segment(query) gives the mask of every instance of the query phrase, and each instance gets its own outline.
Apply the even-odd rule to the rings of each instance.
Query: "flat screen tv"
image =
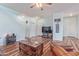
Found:
[[[42,32],[45,33],[52,33],[51,26],[47,27],[42,27]]]

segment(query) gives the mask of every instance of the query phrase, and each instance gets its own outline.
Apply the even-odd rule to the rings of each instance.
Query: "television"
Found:
[[[51,26],[45,27],[46,26],[42,27],[42,33],[52,33]]]

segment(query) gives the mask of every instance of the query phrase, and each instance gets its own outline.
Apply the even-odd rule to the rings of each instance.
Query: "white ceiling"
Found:
[[[42,12],[39,8],[33,7],[35,8],[31,8],[29,7],[33,4],[29,3],[1,3],[0,5],[2,5],[6,7],[10,8],[23,14],[26,14],[28,16],[37,16],[43,14],[46,16],[51,15],[54,13],[60,12],[71,13],[79,12],[79,4],[77,3],[53,3],[52,5],[48,6],[44,6],[44,10]]]

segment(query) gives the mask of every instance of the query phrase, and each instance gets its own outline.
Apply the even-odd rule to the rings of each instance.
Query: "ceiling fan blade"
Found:
[[[45,4],[52,5],[52,3],[51,3],[47,3]]]
[[[30,7],[31,8],[32,8],[36,5],[35,4]]]
[[[52,5],[52,3],[44,3],[44,6]],[[38,4],[40,9],[42,10],[40,11],[43,11],[43,7],[40,6],[40,4]],[[29,7],[32,8],[38,5],[34,4],[31,6]]]

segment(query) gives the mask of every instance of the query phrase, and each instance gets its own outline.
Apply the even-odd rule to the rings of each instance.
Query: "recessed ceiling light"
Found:
[[[73,16],[72,12],[71,14],[70,12],[69,16]]]

